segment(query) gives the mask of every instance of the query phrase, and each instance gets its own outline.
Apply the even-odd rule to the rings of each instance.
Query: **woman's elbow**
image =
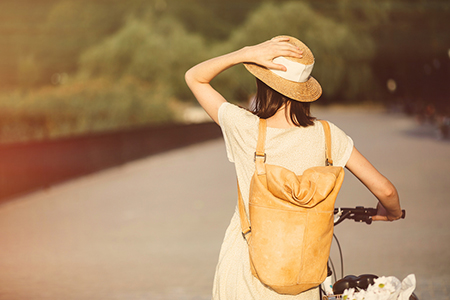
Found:
[[[385,199],[394,199],[398,198],[398,193],[394,185],[391,185],[393,184],[389,182],[383,187],[382,192],[382,197]]]
[[[185,81],[188,86],[191,90],[195,89],[203,83],[194,69],[195,68],[192,68],[185,72]]]
[[[188,85],[189,87],[189,85],[193,80],[192,69],[188,69],[190,70],[186,71],[184,78],[185,78],[185,81]]]

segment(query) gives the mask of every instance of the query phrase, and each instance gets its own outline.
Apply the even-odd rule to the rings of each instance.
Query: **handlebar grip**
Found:
[[[406,210],[403,209],[402,212],[401,219],[405,219],[406,215]],[[375,213],[371,214],[371,216],[377,215],[376,214],[376,210],[377,209],[373,209],[373,210]]]
[[[375,208],[370,208],[358,207],[362,210],[365,210],[369,216],[375,216],[377,213],[377,209]],[[401,219],[405,219],[406,215],[406,209],[405,211],[403,208],[402,213]]]

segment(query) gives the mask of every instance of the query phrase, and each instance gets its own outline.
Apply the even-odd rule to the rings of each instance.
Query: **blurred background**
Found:
[[[156,124],[204,119],[191,113],[194,100],[184,82],[184,71],[202,60],[251,44],[258,43],[279,34],[293,35],[304,41],[314,52],[317,63],[313,74],[325,88],[321,104],[335,104],[376,103],[442,123],[448,121],[450,86],[450,2],[446,0],[327,0],[283,1],[232,0],[224,1],[198,0],[1,0],[0,5],[0,144],[65,137]],[[215,85],[231,102],[245,102],[253,92],[253,77],[235,67],[216,80]]]
[[[283,34],[293,35],[305,42],[315,54],[316,63],[313,75],[323,86],[323,96],[312,108],[313,113],[338,125],[355,140],[355,145],[396,185],[407,213],[406,220],[369,226],[352,224],[342,225],[336,230],[344,249],[346,274],[394,275],[401,279],[412,272],[417,275],[417,293],[421,299],[449,300],[450,231],[448,175],[450,171],[450,2],[446,0],[309,0],[302,1],[208,0],[0,0],[0,300],[107,299],[210,300],[214,271],[225,229],[235,208],[237,196],[234,166],[227,161],[220,130],[200,109],[184,82],[184,72],[200,61]],[[254,78],[240,65],[221,74],[212,84],[230,101],[245,105],[254,92]],[[374,206],[377,200],[349,173],[340,195],[340,206]],[[211,141],[189,147],[182,147],[206,139]]]

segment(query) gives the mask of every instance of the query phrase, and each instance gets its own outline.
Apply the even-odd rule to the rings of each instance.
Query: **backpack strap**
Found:
[[[248,241],[247,236],[247,235],[251,233],[251,227],[249,223],[249,220],[246,213],[244,203],[242,197],[241,190],[240,192],[239,182],[238,185],[238,202],[240,219],[242,234],[245,240]]]
[[[265,167],[264,165],[266,160],[265,147],[266,135],[267,127],[267,123],[266,119],[260,119],[259,122],[258,136],[256,150],[254,155],[255,167],[258,175],[265,175]],[[238,198],[239,212],[243,237],[247,240],[247,235],[251,233],[251,227],[245,209],[245,207],[238,182]]]
[[[333,166],[333,163],[331,151],[331,139],[330,126],[328,122],[324,120],[320,120],[321,124],[322,123],[325,135],[326,149],[326,166]]]
[[[259,124],[259,130],[256,150],[254,159],[256,164],[257,172],[258,170],[258,175],[264,174],[265,170],[264,171],[263,165],[266,160],[265,145],[266,138],[267,124],[267,119],[260,119]],[[331,142],[331,133],[330,126],[328,122],[324,120],[319,120],[322,124],[325,136],[326,148],[326,166],[333,166]]]
[[[257,173],[258,175],[262,175],[265,174],[265,169],[264,164],[266,160],[265,145],[266,138],[267,124],[267,120],[265,119],[260,119],[259,123],[259,127],[257,143],[256,150],[254,155],[254,159]]]
[[[260,119],[259,125],[259,129],[257,145],[254,160],[255,160],[256,170],[258,171],[258,175],[264,174],[265,172],[264,164],[266,160],[265,146],[267,123],[265,119]],[[242,234],[245,240],[248,242],[247,235],[251,234],[251,227],[245,209],[245,207],[238,182],[238,200],[239,212],[241,224]],[[323,126],[325,136],[326,148],[326,166],[332,166],[333,162],[331,152],[331,138],[330,127],[328,121],[320,120]]]

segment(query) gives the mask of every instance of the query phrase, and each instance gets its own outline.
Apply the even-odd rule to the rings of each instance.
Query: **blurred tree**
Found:
[[[449,107],[448,100],[450,96],[450,87],[448,83],[450,79],[450,57],[448,53],[450,46],[450,2],[446,0],[423,1],[419,0],[400,0],[392,1],[384,1],[384,5],[388,8],[388,19],[372,30],[373,35],[377,42],[377,54],[374,61],[373,68],[380,82],[384,84],[390,79],[394,79],[397,84],[397,90],[390,95],[395,98],[403,98],[408,101],[412,100],[426,102]]]
[[[41,30],[41,25],[45,20],[46,14],[55,2],[55,0],[43,0],[36,2],[30,3],[24,0],[6,0],[0,2],[0,89],[7,87],[17,86],[18,80],[28,87],[31,87],[39,81],[40,71],[37,80],[35,71],[28,78],[27,73],[22,71],[34,64],[36,66],[38,59],[35,54],[36,49]],[[22,73],[18,74],[20,68]],[[34,71],[38,69],[33,67]]]
[[[42,0],[38,1],[22,0],[6,0],[0,2],[0,86],[29,86],[30,81],[39,84],[49,84],[54,73],[70,73],[75,71],[79,54],[86,48],[118,30],[124,24],[127,14],[137,14],[142,11],[144,7],[155,7],[157,2],[163,0],[131,0],[127,1],[113,0]],[[33,72],[28,79],[26,73],[18,73],[18,68],[23,69],[23,65],[31,57],[40,64],[40,71],[37,80]]]
[[[41,68],[40,64],[32,54],[24,57],[22,56],[18,57],[17,70],[17,74],[16,72],[17,79],[23,86],[28,88],[34,87],[39,83],[40,79],[41,72]]]
[[[80,76],[86,78],[100,77],[119,78],[123,76],[131,76],[139,79],[166,85],[172,94],[181,100],[192,97],[185,84],[183,74],[188,68],[206,57],[208,49],[203,38],[199,35],[190,33],[185,30],[181,23],[169,16],[157,16],[151,11],[143,18],[130,17],[124,26],[115,34],[84,52],[80,60]]]
[[[280,34],[285,34],[297,37],[307,44],[312,50],[315,55],[316,63],[313,74],[323,86],[324,98],[332,99],[356,99],[356,97],[367,97],[371,90],[373,80],[370,63],[375,51],[373,41],[367,34],[352,31],[348,25],[337,22],[330,18],[325,17],[314,10],[306,3],[292,1],[279,4],[267,3],[252,13],[244,24],[233,32],[229,41],[219,47],[223,49],[236,49],[246,45],[259,43]],[[231,86],[234,93],[231,97],[241,97],[247,93],[244,86],[253,85],[253,77],[241,72],[229,71],[226,77],[218,81],[219,86]]]
[[[447,99],[449,94],[450,60],[448,54],[450,42],[450,2],[446,0],[308,0],[300,1],[278,0],[271,4],[258,0],[182,0],[38,0],[2,0],[0,4],[0,85],[35,87],[46,84],[66,73],[73,75],[79,69],[92,78],[105,75],[113,77],[130,76],[151,82],[161,83],[181,100],[191,97],[182,81],[182,75],[188,67],[203,59],[232,50],[247,44],[260,42],[280,33],[292,34],[304,40],[313,50],[318,61],[314,74],[324,85],[325,99],[401,97],[415,96],[430,99]],[[245,97],[252,91],[244,90],[245,75],[234,74],[232,69],[216,83],[234,97]],[[388,79],[394,79],[398,85],[396,91],[389,94],[385,86]]]
[[[123,25],[126,14],[143,2],[138,0],[133,0],[125,2],[116,0],[99,0],[95,1],[83,0],[65,0],[57,3],[50,11],[43,29],[43,34],[38,55],[41,62],[44,66],[48,81],[52,73],[63,72],[70,73],[76,71],[77,59],[81,52],[119,29]]]
[[[12,143],[21,141],[36,140],[86,134],[97,132],[137,127],[144,125],[171,122],[174,118],[173,112],[168,105],[170,97],[166,89],[160,86],[131,78],[125,77],[119,80],[94,79],[89,81],[79,81],[56,87],[45,87],[30,93],[16,92],[0,95],[0,143]]]
[[[383,22],[385,22],[388,16],[388,7],[386,3],[378,0],[340,0],[336,1],[322,0],[316,0],[314,1],[307,1],[315,10],[324,13],[327,17],[331,17],[336,21],[344,23],[350,26],[355,31],[365,31],[373,29]]]
[[[221,40],[226,38],[234,27],[235,25],[224,17],[223,12],[217,12],[212,9],[212,6],[216,3],[223,3],[228,7],[229,2],[194,0],[185,0],[181,1],[177,0],[167,0],[167,8],[165,12],[170,15],[183,25],[186,30],[200,34],[210,40]]]

